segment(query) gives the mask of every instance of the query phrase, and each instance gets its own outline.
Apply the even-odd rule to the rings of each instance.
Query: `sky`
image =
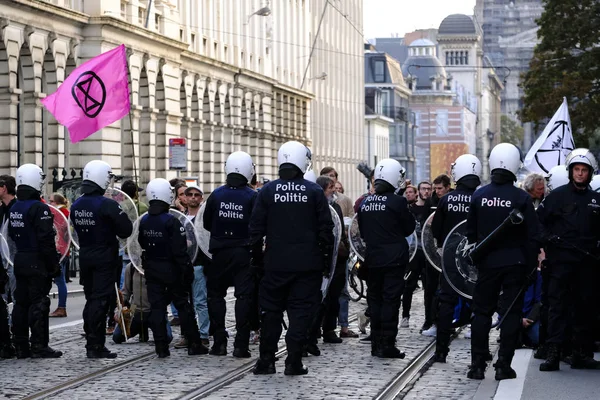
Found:
[[[406,33],[417,29],[438,28],[441,22],[446,16],[457,13],[461,14],[472,15],[476,0],[363,0],[363,21],[364,35],[367,40],[379,37],[391,37],[392,33],[398,33],[401,38]]]

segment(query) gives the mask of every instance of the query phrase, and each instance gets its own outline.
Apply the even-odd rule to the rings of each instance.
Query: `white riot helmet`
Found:
[[[591,168],[590,175],[592,175],[596,173],[598,169],[598,164],[594,155],[588,149],[584,148],[577,148],[572,151],[567,155],[565,163],[567,169],[570,169],[573,165],[578,163],[587,165]]]
[[[516,179],[517,173],[521,166],[521,155],[519,149],[514,145],[507,143],[500,143],[493,148],[489,157],[489,161],[490,173],[496,169],[504,169],[512,173]]]
[[[255,169],[252,160],[251,156],[247,153],[242,151],[236,151],[228,156],[225,165],[225,171],[226,175],[234,173],[244,176],[249,182],[255,173]]]
[[[591,189],[596,192],[600,192],[600,175],[594,175],[590,184]]]
[[[32,188],[39,192],[41,192],[43,188],[44,182],[46,175],[40,167],[34,164],[24,164],[17,169],[16,176],[16,183],[17,187],[22,185],[31,187]]]
[[[374,181],[381,180],[386,181],[394,187],[394,189],[397,189],[404,184],[405,180],[405,170],[397,160],[391,159],[385,159],[380,161],[377,165],[375,169],[374,176]]]
[[[156,178],[151,180],[146,187],[146,196],[148,201],[157,200],[170,204],[173,202],[174,198],[173,189],[170,184],[166,179],[162,178]]]
[[[97,184],[103,190],[107,189],[113,177],[112,169],[109,164],[103,161],[99,160],[94,160],[87,163],[83,171],[83,180],[91,181]]]
[[[551,168],[546,177],[548,189],[551,191],[561,186],[565,185],[569,183],[569,177],[567,169],[565,165],[558,165]]]
[[[482,170],[482,165],[479,159],[475,156],[471,154],[464,154],[459,156],[452,165],[451,172],[452,178],[455,183],[459,181],[462,178],[468,175],[474,175],[481,178]]]
[[[302,171],[300,172],[305,173],[311,164],[311,152],[306,146],[299,142],[295,141],[290,141],[285,143],[279,148],[278,155],[278,165],[280,168],[282,164],[290,163],[297,166]]]
[[[311,182],[316,183],[317,179],[317,177],[314,171],[312,169],[307,171],[306,172],[304,175],[304,179],[305,179]]]

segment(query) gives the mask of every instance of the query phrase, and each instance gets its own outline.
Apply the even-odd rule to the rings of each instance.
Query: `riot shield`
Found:
[[[478,275],[478,271],[471,261],[464,249],[468,243],[466,235],[466,220],[458,224],[451,230],[446,239],[443,246],[442,263],[442,270],[450,286],[460,295],[468,299],[472,299],[475,285]]]
[[[132,265],[142,274],[144,274],[142,259],[142,254],[143,250],[140,245],[138,240],[139,232],[139,227],[141,220],[148,214],[145,213],[135,221],[133,225],[133,232],[127,241],[127,251]],[[179,220],[185,230],[187,239],[187,251],[192,262],[194,261],[197,255],[198,247],[198,242],[194,226],[189,218],[178,210],[170,209],[169,213]]]
[[[203,202],[196,216],[194,224],[198,241],[199,246],[202,252],[210,259],[212,259],[212,255],[209,251],[210,237],[210,232],[205,229],[203,223],[203,215],[205,211],[206,206],[206,202]]]
[[[17,250],[14,242],[10,238],[8,234],[8,218],[1,227],[0,232],[0,250],[2,257],[3,263],[6,268],[13,265],[14,257]]]
[[[366,245],[360,235],[360,231],[358,222],[356,214],[353,218],[348,231],[348,235],[350,246],[352,250],[358,257],[363,262],[366,254]],[[416,232],[414,232],[406,238],[409,248],[409,263],[415,257],[417,249],[418,240]]]
[[[125,193],[121,190],[109,187],[105,192],[104,197],[115,200],[126,214],[132,223],[138,219],[138,209],[134,201]],[[75,229],[73,221],[70,215],[69,221],[71,233],[72,241],[75,247],[79,250],[79,241],[77,233]],[[117,238],[119,242],[119,251],[126,249],[128,238]]]
[[[333,276],[337,260],[338,251],[342,236],[342,230],[344,227],[337,213],[333,207],[329,205],[329,207],[334,225],[333,233],[334,235],[334,247],[331,264],[329,278],[324,277],[321,286],[322,300],[324,300],[327,294],[331,280]]]
[[[441,263],[442,265],[440,252],[433,235],[432,228],[432,223],[435,213],[434,211],[426,220],[421,232],[421,241],[423,250],[425,257],[428,261],[434,268],[440,272],[442,272]]]

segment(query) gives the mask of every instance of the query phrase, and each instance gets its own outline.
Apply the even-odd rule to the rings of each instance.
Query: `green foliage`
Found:
[[[524,107],[519,114],[522,122],[534,122],[537,132],[543,123],[552,116],[561,104],[563,97],[567,97],[576,146],[587,146],[590,139],[599,126],[600,112],[600,46],[600,0],[544,0],[545,10],[538,21],[539,28],[538,35],[540,42],[535,49],[533,58],[530,63],[530,70],[523,75]]]
[[[513,144],[518,147],[522,148],[524,136],[524,128],[514,121],[509,117],[505,115],[501,115],[501,141]]]

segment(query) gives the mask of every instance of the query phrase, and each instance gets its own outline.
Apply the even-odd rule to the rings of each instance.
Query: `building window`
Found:
[[[145,10],[142,8],[138,8],[138,23],[143,26],[145,25]]]
[[[420,136],[421,132],[421,128],[420,126],[421,122],[420,117],[421,115],[419,111],[417,111],[413,114],[415,115],[416,135],[419,136]]]
[[[258,72],[262,74],[263,73],[262,64],[262,60],[260,57],[258,60]]]
[[[184,35],[184,31],[181,27],[180,29],[180,41],[183,41]]]
[[[121,18],[126,19],[126,9],[127,5],[126,1],[121,1],[120,6],[120,12]]]
[[[438,110],[436,114],[436,135],[439,136],[448,136],[448,110]]]
[[[213,54],[214,58],[218,58],[219,54],[218,53],[218,43],[215,42],[213,45]]]
[[[464,64],[467,65],[469,65],[468,61],[469,59],[468,51],[466,51],[465,54],[465,60]]]
[[[191,45],[190,43],[192,50],[195,50],[196,46],[196,37],[195,33],[192,33],[191,36]]]
[[[162,17],[158,14],[155,14],[154,19],[155,30],[159,32],[160,32],[160,17]]]
[[[243,50],[241,53],[241,65],[244,69],[246,65],[245,55],[245,53]]]
[[[223,58],[226,63],[228,60],[228,46],[224,46],[223,49]]]
[[[204,37],[203,40],[202,54],[205,55],[207,54],[207,38]]]
[[[445,63],[446,65],[450,65],[450,56],[448,51],[446,51],[445,54],[445,61],[446,59]]]
[[[377,82],[384,82],[385,80],[385,68],[384,61],[375,61],[374,68],[374,81]]]

